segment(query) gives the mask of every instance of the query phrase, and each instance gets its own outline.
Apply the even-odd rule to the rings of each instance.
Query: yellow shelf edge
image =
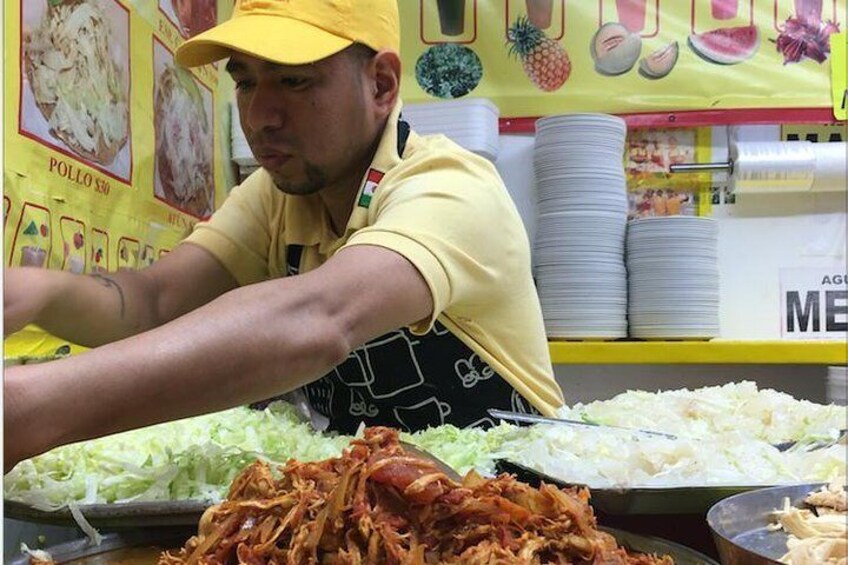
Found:
[[[808,364],[841,365],[848,364],[848,343],[840,341],[734,341],[713,340],[709,341],[616,341],[609,342],[589,341],[549,341],[551,357],[554,364]]]

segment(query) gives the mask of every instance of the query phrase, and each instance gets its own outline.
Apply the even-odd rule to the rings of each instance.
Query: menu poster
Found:
[[[4,109],[4,265],[24,265],[83,274],[145,268],[175,247],[197,223],[211,216],[235,181],[229,162],[229,103],[232,87],[215,64],[188,70],[176,66],[172,54],[181,42],[230,15],[232,0],[17,0],[4,3],[6,63]],[[6,356],[47,355],[68,346],[32,326],[6,340]]]
[[[848,275],[843,264],[835,264],[830,267],[802,268],[782,268],[779,273],[781,300],[780,307],[781,329],[781,337],[785,339],[836,339],[844,341],[848,336]]]
[[[846,0],[560,0],[404,0],[399,2],[402,23],[403,97],[408,104],[468,96],[489,98],[498,105],[502,117],[520,117],[579,112],[633,113],[702,110],[717,111],[742,108],[830,108],[830,37],[846,26]]]

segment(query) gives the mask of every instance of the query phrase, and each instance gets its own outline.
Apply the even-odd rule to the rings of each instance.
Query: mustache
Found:
[[[297,146],[294,139],[287,135],[281,134],[277,132],[261,130],[252,132],[248,137],[251,146],[258,147],[281,149],[293,149]]]

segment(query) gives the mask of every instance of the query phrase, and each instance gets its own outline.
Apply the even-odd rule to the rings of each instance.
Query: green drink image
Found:
[[[439,16],[440,27],[442,34],[450,36],[456,36],[460,35],[464,32],[465,24],[465,14],[466,0],[437,0]]]

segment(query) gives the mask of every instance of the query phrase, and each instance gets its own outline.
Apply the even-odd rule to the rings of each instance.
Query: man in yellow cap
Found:
[[[185,242],[143,272],[82,276],[31,268],[10,269],[5,277],[6,334],[33,322],[62,337],[95,348],[83,354],[45,364],[9,368],[5,382],[6,466],[61,444],[261,400],[295,390],[315,421],[349,433],[362,422],[414,430],[449,422],[464,427],[493,424],[486,408],[553,413],[563,400],[552,373],[539,304],[531,278],[528,241],[520,219],[493,165],[442,137],[422,138],[411,131],[400,115],[399,21],[396,0],[238,0],[232,19],[182,44],[175,57],[187,67],[223,59],[234,80],[242,129],[262,168],[235,189],[209,222],[201,223]]]

